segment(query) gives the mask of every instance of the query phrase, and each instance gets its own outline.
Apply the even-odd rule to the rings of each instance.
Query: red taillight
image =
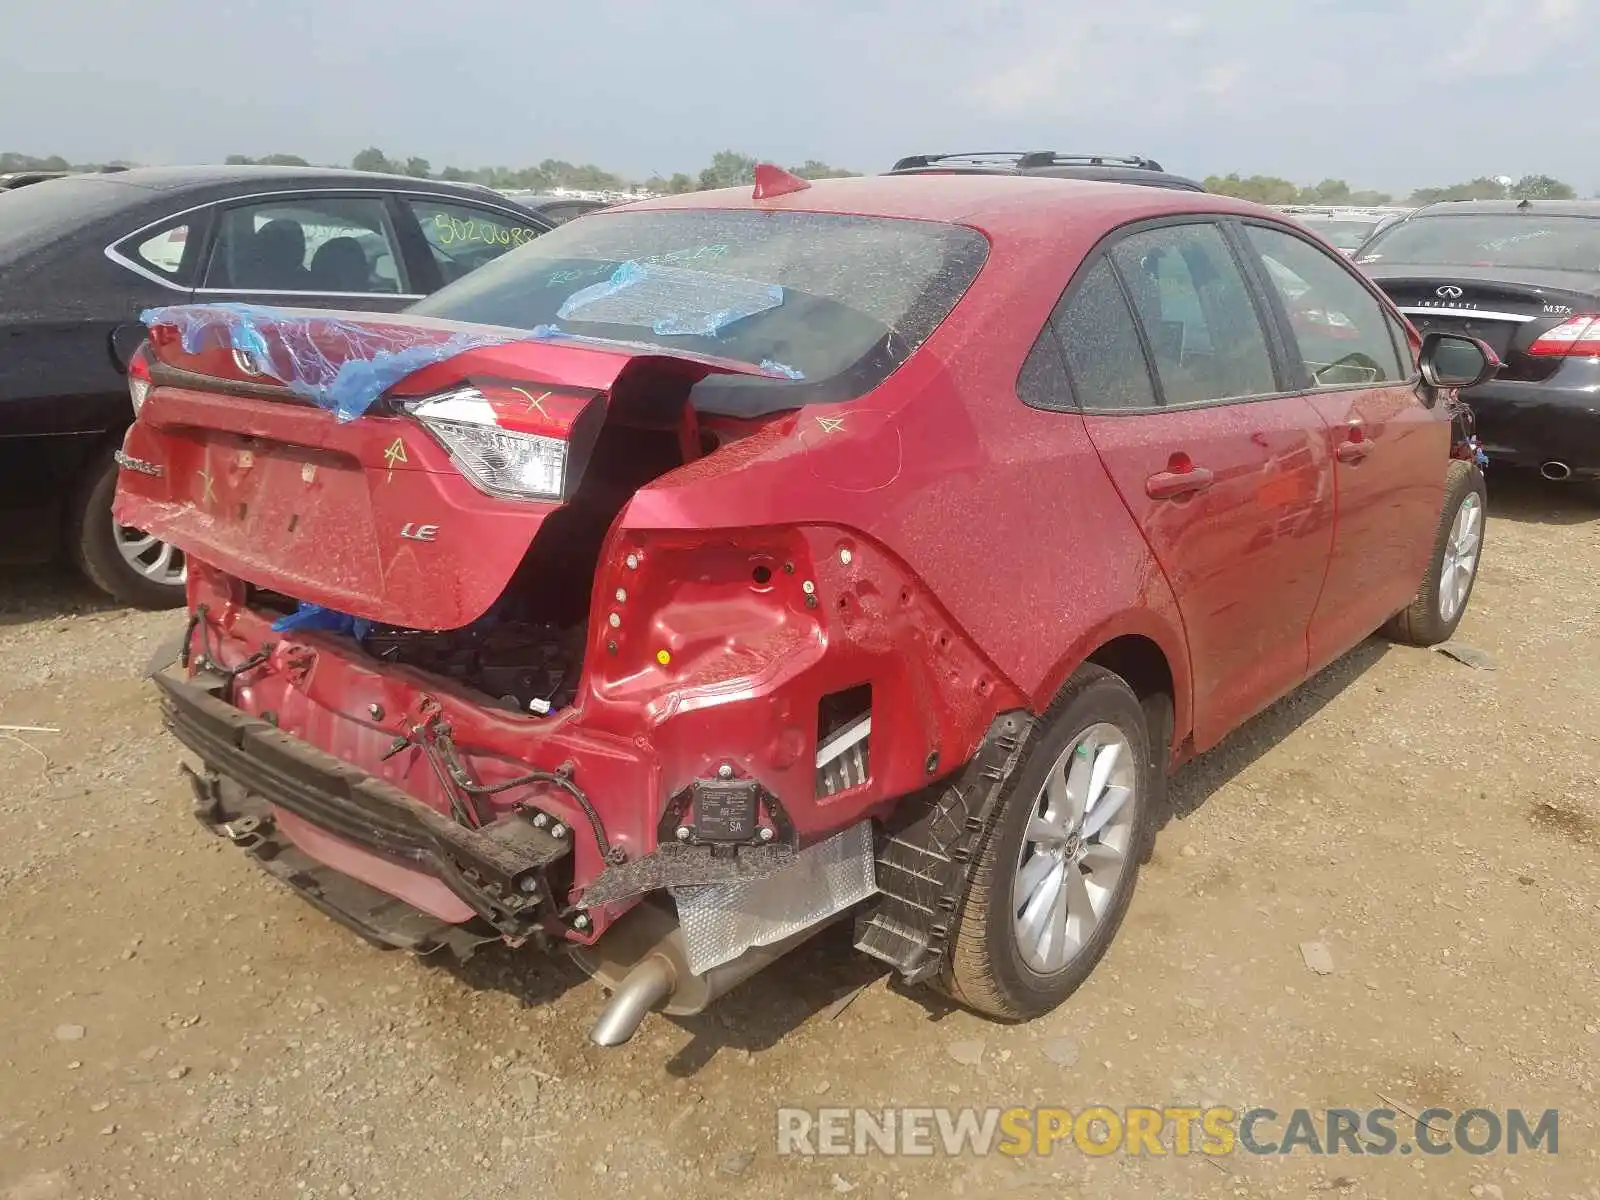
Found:
[[[1600,316],[1583,315],[1570,318],[1562,324],[1540,335],[1528,350],[1529,355],[1546,356],[1600,356]]]
[[[150,365],[148,343],[144,343],[134,354],[128,363],[127,374],[131,401],[134,412],[137,416],[152,387],[152,375]]]

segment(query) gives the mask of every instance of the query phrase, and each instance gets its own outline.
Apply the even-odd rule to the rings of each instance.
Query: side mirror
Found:
[[[1502,364],[1494,350],[1481,340],[1460,334],[1432,332],[1424,336],[1420,356],[1420,369],[1425,381],[1434,388],[1467,389],[1493,379]]]

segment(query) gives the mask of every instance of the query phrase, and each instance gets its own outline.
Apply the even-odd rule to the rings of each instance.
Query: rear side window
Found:
[[[451,283],[538,236],[540,231],[532,222],[523,223],[508,215],[475,206],[420,199],[407,199],[407,204],[418,222],[445,284]]]
[[[1087,411],[1148,407],[1157,403],[1133,316],[1106,258],[1099,258],[1070,289],[1052,320],[1061,345],[1079,404]]]
[[[1275,392],[1277,387],[1266,337],[1246,284],[1221,231],[1209,222],[1156,227],[1124,237],[1114,245],[1110,255],[1127,289],[1153,355],[1164,403],[1169,406],[1183,406]]]
[[[364,197],[293,197],[222,209],[204,285],[210,289],[356,295],[402,294],[407,284],[383,197],[375,195]]]
[[[1392,383],[1405,377],[1382,305],[1352,276],[1349,270],[1322,250],[1283,231],[1246,225],[1246,236],[1260,256],[1266,275],[1287,313],[1304,370],[1313,387],[1339,387]]]
[[[139,239],[131,248],[131,257],[141,265],[173,280],[179,279],[189,245],[190,225],[185,221]]]

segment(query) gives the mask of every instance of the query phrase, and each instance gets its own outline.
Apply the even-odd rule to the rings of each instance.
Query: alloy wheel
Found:
[[[1475,575],[1482,540],[1483,524],[1483,510],[1480,496],[1469,492],[1459,506],[1445,544],[1439,582],[1439,608],[1441,618],[1447,623],[1454,620],[1464,605]]]
[[[154,583],[166,586],[182,586],[186,580],[186,562],[182,551],[140,530],[114,523],[114,536],[117,548],[123,559],[135,572]]]
[[[1117,727],[1101,722],[1084,731],[1054,762],[1031,810],[1015,870],[1012,891],[1013,935],[1026,966],[1040,974],[1056,974],[1068,966],[1085,948],[1109,908],[1128,863],[1137,812],[1137,767],[1130,741]]]

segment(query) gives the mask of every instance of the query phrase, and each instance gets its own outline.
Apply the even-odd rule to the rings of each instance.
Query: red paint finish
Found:
[[[1087,417],[1090,435],[1176,594],[1193,669],[1194,748],[1203,750],[1298,683],[1307,673],[1306,631],[1316,607],[1333,542],[1335,505],[1332,463],[1321,418],[1306,399],[1294,396],[1163,413]]]
[[[1308,398],[1326,422],[1329,447],[1336,458],[1335,477],[1339,521],[1326,581],[1309,634],[1311,669],[1320,669],[1408,604],[1418,588],[1433,546],[1435,521],[1444,501],[1444,477],[1433,467],[1450,453],[1450,426],[1422,404],[1414,385],[1327,392]]]
[[[639,489],[609,527],[590,592],[588,651],[575,703],[544,719],[507,712],[442,679],[373,659],[349,641],[318,633],[270,635],[269,617],[246,607],[244,580],[387,624],[454,629],[488,609],[558,506],[489,498],[472,487],[419,426],[404,417],[366,417],[345,425],[307,406],[157,386],[128,436],[127,453],[164,473],[122,477],[117,516],[178,544],[191,556],[190,606],[204,605],[209,656],[232,665],[274,640],[271,659],[240,682],[237,705],[448,812],[448,801],[416,749],[383,759],[398,732],[435,705],[470,770],[485,783],[567,763],[630,859],[650,852],[669,797],[726,761],[774,791],[808,843],[895,803],[968,759],[995,714],[1018,706],[1041,712],[1080,663],[1115,638],[1143,638],[1164,656],[1176,691],[1173,754],[1208,745],[1305,677],[1317,657],[1353,646],[1415,587],[1420,530],[1433,531],[1445,467],[1448,417],[1387,391],[1339,401],[1361,416],[1373,453],[1358,465],[1341,462],[1331,429],[1349,416],[1299,395],[1176,412],[1092,417],[1025,407],[1015,395],[1019,368],[1084,254],[1116,226],[1187,211],[1263,216],[1263,209],[1216,196],[1037,179],[956,175],[845,180],[760,198],[725,192],[662,199],[644,207],[791,209],[965,222],[989,238],[990,260],[943,325],[879,387],[854,401],[745,421],[685,416],[675,436],[688,448],[706,434],[725,444]],[[476,376],[591,395],[614,407],[629,388],[747,366],[520,341],[471,353],[416,374],[395,391],[420,397]],[[867,782],[823,800],[813,794],[818,698],[865,682],[873,688],[872,770]],[[533,785],[493,797],[497,809],[532,801],[573,826],[575,898],[603,869],[584,816],[563,791]],[[371,879],[354,848],[307,840],[306,851]],[[1341,596],[1370,598],[1371,610],[1344,627],[1332,616]],[[437,525],[439,538],[419,544],[400,537],[405,526]],[[618,913],[601,912],[584,938],[596,937]],[[207,370],[164,344],[167,361]]]

